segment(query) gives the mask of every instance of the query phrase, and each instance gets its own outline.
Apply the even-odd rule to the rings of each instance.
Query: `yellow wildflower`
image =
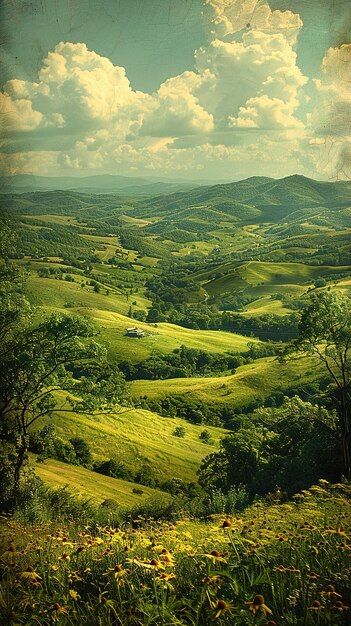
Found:
[[[52,608],[52,620],[55,622],[59,622],[62,616],[68,614],[68,612],[67,608],[63,606],[58,603],[55,603]]]
[[[265,604],[263,595],[259,594],[258,594],[254,596],[253,600],[245,603],[246,604],[248,605],[248,609],[255,614],[258,611],[262,612],[266,617],[268,613],[269,614],[272,614],[272,611]]]
[[[27,582],[38,583],[41,579],[41,577],[35,571],[32,566],[28,566],[28,567],[25,571],[20,574],[20,578],[25,581]]]
[[[330,585],[327,586],[326,590],[321,592],[321,595],[328,597],[330,599],[333,597],[342,598],[342,596],[338,593],[335,590],[334,586],[330,584]]]
[[[230,603],[222,599],[221,599],[216,602],[212,602],[211,604],[215,611],[214,619],[218,619],[224,614],[228,612],[232,609],[233,605]]]
[[[13,563],[13,562],[20,554],[12,544],[1,556],[1,560],[8,563]]]
[[[314,600],[309,608],[309,610],[316,612],[324,608],[318,600]]]
[[[226,563],[227,561],[226,557],[228,556],[228,552],[222,553],[221,553],[216,550],[212,550],[210,553],[206,553],[202,555],[210,559],[214,563],[219,562]]]
[[[344,605],[342,601],[337,601],[333,607],[333,609],[338,610],[336,611],[342,612],[346,611],[350,608],[349,607]]]

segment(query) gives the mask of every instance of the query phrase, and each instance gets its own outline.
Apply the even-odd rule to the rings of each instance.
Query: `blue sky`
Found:
[[[3,136],[0,162],[3,173],[31,173],[53,175],[113,174],[233,180],[257,174],[277,177],[297,173],[324,179],[349,178],[351,162],[351,91],[350,87],[351,51],[350,40],[351,4],[345,0],[127,0],[6,0],[2,4],[3,41],[2,56],[4,80],[0,97]]]

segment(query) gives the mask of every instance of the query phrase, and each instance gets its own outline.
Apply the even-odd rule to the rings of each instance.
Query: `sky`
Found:
[[[110,174],[196,180],[236,180],[255,175],[281,177],[296,174],[327,180],[349,179],[351,175],[351,4],[349,0],[2,0],[1,8],[0,52],[3,78],[0,95],[1,138],[0,151],[0,174],[24,173],[53,176]]]

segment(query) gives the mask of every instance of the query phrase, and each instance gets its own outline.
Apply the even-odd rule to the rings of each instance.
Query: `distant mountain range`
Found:
[[[136,218],[151,219],[152,223],[145,227],[145,231],[155,235],[169,235],[171,240],[175,235],[174,229],[180,229],[185,237],[184,231],[194,234],[208,232],[221,223],[243,224],[271,224],[285,232],[287,226],[297,234],[306,223],[339,229],[351,228],[351,181],[329,182],[316,181],[300,175],[294,175],[280,179],[256,176],[237,182],[204,186],[174,191],[174,182],[161,181],[145,183],[144,179],[106,176],[75,179],[38,178],[40,184],[54,185],[59,179],[69,185],[74,181],[89,181],[91,188],[84,191],[75,189],[58,190],[42,189],[36,192],[24,189],[31,177],[18,177],[18,185],[25,185],[19,190],[12,189],[10,194],[0,194],[4,208],[17,213],[59,213],[101,219],[113,218],[112,223],[120,223],[119,215],[129,214]],[[105,180],[104,193],[94,193],[96,178],[101,186]],[[191,185],[182,181],[179,185]],[[148,193],[143,192],[147,187]]]
[[[201,182],[182,180],[174,180],[166,178],[144,177],[131,177],[115,175],[95,175],[87,177],[52,177],[29,175],[22,175],[6,176],[0,177],[0,193],[12,191],[17,192],[49,191],[60,190],[71,190],[80,192],[97,193],[111,193],[115,192],[130,196],[148,196],[160,194],[166,194],[182,190],[188,190],[205,183]]]
[[[193,207],[198,208],[209,208],[218,210],[225,214],[238,217],[241,221],[243,218],[276,222],[296,210],[315,207],[321,207],[339,209],[351,207],[351,181],[331,182],[318,181],[299,175],[294,175],[280,179],[276,179],[265,177],[253,177],[237,182],[200,187],[192,190],[159,196],[155,198],[142,200],[138,206],[149,207],[153,210],[158,209],[162,213],[166,214],[176,210]]]

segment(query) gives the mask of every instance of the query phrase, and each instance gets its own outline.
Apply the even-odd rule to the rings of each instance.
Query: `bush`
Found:
[[[78,437],[69,439],[69,443],[73,446],[76,457],[78,464],[84,465],[86,467],[90,465],[92,461],[92,456],[88,445],[84,439]]]
[[[200,433],[199,438],[203,443],[209,444],[213,442],[210,432],[205,429]]]
[[[225,494],[219,489],[211,493],[204,501],[204,513],[208,515],[219,514],[225,514],[230,515],[244,510],[248,506],[249,500],[248,493],[244,487],[240,486],[236,488],[232,488]]]
[[[180,426],[176,427],[172,434],[177,437],[180,438],[184,438],[186,433],[186,431],[184,427],[183,426]]]
[[[60,461],[73,464],[77,464],[77,460],[74,446],[69,442],[64,441],[63,439],[58,437],[54,443],[54,458]]]
[[[109,476],[115,478],[120,478],[126,480],[133,480],[133,476],[131,471],[122,463],[114,459],[110,459],[99,464],[94,464],[94,471],[104,475]]]

